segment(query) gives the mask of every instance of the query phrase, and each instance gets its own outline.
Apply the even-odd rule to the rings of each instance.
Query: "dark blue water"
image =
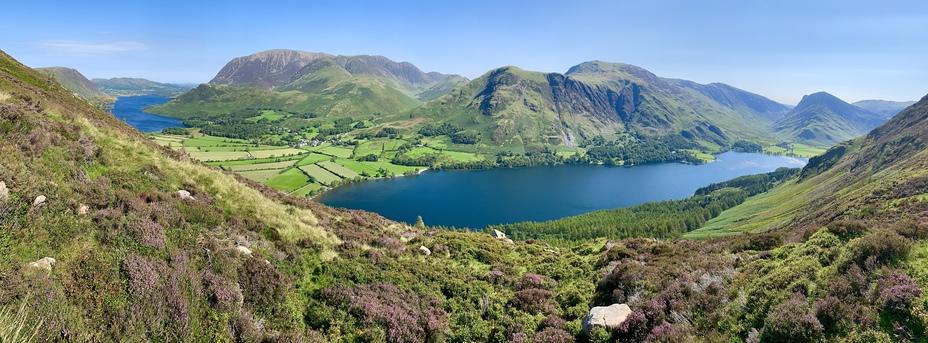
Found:
[[[594,165],[568,165],[470,171],[428,171],[417,176],[378,180],[340,187],[323,194],[318,201],[331,206],[365,210],[378,213],[390,219],[414,223],[419,214],[427,225],[481,228],[491,224],[550,220],[599,210],[630,206],[644,202],[688,198],[698,188],[740,176],[769,172],[781,167],[803,167],[807,161],[803,159],[748,153],[727,152],[716,156],[717,161],[701,165],[693,165],[674,163],[625,167]]]
[[[130,96],[118,97],[112,110],[113,115],[131,126],[142,132],[160,132],[162,129],[170,127],[185,127],[182,123],[181,119],[157,115],[143,112],[143,109],[148,106],[164,104],[172,99],[153,95],[145,95],[141,96]]]

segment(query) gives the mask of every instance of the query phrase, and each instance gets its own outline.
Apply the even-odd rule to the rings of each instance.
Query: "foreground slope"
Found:
[[[0,247],[0,338],[4,341],[207,341],[219,342],[378,341],[501,341],[519,337],[574,339],[593,293],[592,257],[565,251],[553,255],[545,245],[502,242],[487,235],[437,231],[390,222],[375,214],[329,208],[305,199],[296,198],[200,164],[183,155],[157,146],[133,129],[79,99],[51,79],[0,53]]]
[[[788,141],[792,141],[818,147],[829,147],[840,142],[861,136],[889,119],[847,103],[825,92],[820,92],[804,96],[800,103],[783,118],[777,121],[772,130]]]
[[[108,99],[112,97],[101,90],[92,82],[75,69],[64,67],[47,67],[36,69],[54,78],[59,83],[72,92],[87,100],[91,100],[95,98]]]

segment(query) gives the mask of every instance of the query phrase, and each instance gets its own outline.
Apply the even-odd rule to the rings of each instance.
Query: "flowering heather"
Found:
[[[545,276],[532,273],[524,273],[514,286],[515,290],[521,290],[533,288],[546,289],[557,284],[552,278]]]
[[[514,307],[527,312],[535,314],[545,312],[551,312],[555,309],[552,303],[553,292],[542,289],[530,288],[522,290],[516,292],[512,298],[511,303]]]
[[[795,295],[789,300],[775,307],[767,316],[761,336],[761,340],[765,342],[814,342],[823,336],[824,328],[815,315],[815,313],[810,305],[806,303],[806,299],[800,295]]]
[[[664,323],[653,328],[646,338],[648,342],[674,343],[692,341],[688,336],[685,329],[681,327],[673,325],[669,323]]]
[[[421,298],[414,293],[403,291],[390,284],[375,284],[371,285],[359,285],[355,287],[336,286],[325,289],[323,293],[326,303],[330,306],[346,310],[351,314],[360,318],[362,325],[383,327],[388,342],[415,342],[430,341],[441,337],[448,327],[447,315],[435,299]]]
[[[205,293],[212,305],[220,310],[229,311],[238,306],[242,301],[242,297],[241,290],[238,284],[219,275],[217,275],[209,271],[205,271],[201,279],[203,283]]]
[[[922,291],[912,278],[901,272],[894,271],[879,280],[877,284],[879,293],[879,299],[884,308],[899,312],[905,312],[914,300],[921,295]]]
[[[133,235],[140,244],[144,246],[161,249],[165,247],[166,238],[163,227],[150,219],[144,219],[131,225],[130,229]]]
[[[575,342],[574,337],[569,333],[563,330],[558,328],[548,327],[534,334],[532,338],[532,342],[559,343],[564,343]]]

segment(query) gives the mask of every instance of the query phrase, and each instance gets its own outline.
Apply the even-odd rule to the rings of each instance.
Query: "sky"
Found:
[[[662,77],[686,79],[701,83],[722,82],[793,106],[805,95],[823,90],[850,102],[867,99],[918,100],[928,92],[928,1],[825,1],[761,0],[533,1],[479,0],[457,1],[233,1],[42,1],[8,1],[0,12],[0,49],[30,67],[63,66],[75,68],[89,78],[140,77],[160,82],[207,83],[231,58],[279,48],[344,55],[383,55],[395,61],[409,61],[423,70],[462,75],[473,79],[496,67],[514,65],[527,70],[564,73],[573,65],[592,60],[634,64]]]

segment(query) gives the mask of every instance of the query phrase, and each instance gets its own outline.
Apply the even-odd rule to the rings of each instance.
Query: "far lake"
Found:
[[[182,123],[181,119],[157,115],[143,112],[143,109],[148,106],[159,105],[168,102],[171,98],[152,95],[144,95],[142,96],[130,96],[118,97],[112,110],[113,115],[119,119],[124,121],[131,126],[142,132],[160,132],[162,129],[170,127],[185,127]]]
[[[493,224],[550,220],[599,210],[630,206],[644,202],[688,198],[698,188],[740,176],[770,172],[780,167],[802,167],[807,163],[805,159],[749,153],[728,152],[716,155],[717,161],[700,165],[673,163],[627,167],[594,165],[570,165],[467,171],[427,171],[417,176],[377,180],[339,187],[322,194],[317,200],[327,205],[376,212],[390,219],[413,223],[420,214],[426,224],[461,227],[482,228]]]

